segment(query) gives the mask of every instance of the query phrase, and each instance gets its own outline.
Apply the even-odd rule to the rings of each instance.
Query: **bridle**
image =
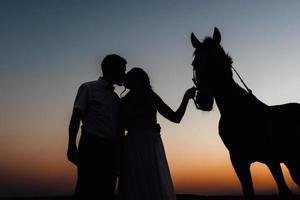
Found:
[[[198,104],[196,99],[199,88],[199,84],[197,83],[196,74],[196,70],[194,66],[193,71],[193,76],[192,80],[197,90],[196,89],[196,94],[193,99],[195,105],[197,109],[201,109],[200,108],[199,104]]]
[[[247,86],[235,68],[231,65],[231,67],[236,74],[243,85],[249,94],[253,95],[252,90],[247,87]],[[192,80],[197,90],[196,92],[198,93],[199,87],[199,83],[197,82],[196,75],[196,70],[194,66],[193,71],[193,76]],[[193,99],[197,109],[200,109],[200,107],[196,100],[197,94],[196,94]]]

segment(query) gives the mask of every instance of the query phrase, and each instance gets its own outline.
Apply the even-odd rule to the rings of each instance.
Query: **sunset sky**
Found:
[[[221,31],[223,48],[232,56],[235,67],[256,96],[269,105],[300,101],[300,1],[294,0],[234,1],[202,0],[72,0],[0,0],[0,124],[0,197],[14,196],[69,195],[73,192],[76,179],[76,169],[66,158],[68,127],[75,95],[81,83],[97,79],[100,75],[99,61],[107,54],[116,53],[128,60],[128,70],[134,66],[143,67],[150,77],[153,88],[172,109],[177,109],[185,90],[193,85],[191,64],[193,59],[193,49],[190,42],[190,35],[192,31],[201,39],[212,34],[215,25]],[[159,116],[158,120],[162,128],[162,136],[175,187],[177,193],[191,193],[205,195],[241,194],[241,187],[230,163],[228,152],[218,135],[217,128],[220,115],[216,106],[212,112],[198,111],[191,100],[181,124],[175,124]],[[265,165],[256,163],[251,166],[256,191],[260,194],[273,194],[277,192],[275,183]],[[300,192],[283,166],[288,184],[293,191]],[[124,88],[116,88],[118,94]],[[235,80],[240,84],[235,75]]]

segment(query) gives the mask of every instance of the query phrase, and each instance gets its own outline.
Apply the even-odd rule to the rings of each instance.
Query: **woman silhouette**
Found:
[[[129,91],[126,96],[121,99],[121,111],[123,127],[127,132],[124,144],[124,157],[120,183],[120,195],[122,200],[175,200],[176,196],[174,192],[173,185],[163,145],[160,135],[160,127],[157,123],[157,111],[163,116],[172,122],[179,123],[184,115],[189,99],[194,97],[196,89],[192,88],[187,90],[179,107],[175,112],[167,105],[161,99],[151,88],[149,77],[143,69],[139,68],[134,68],[126,74],[124,85]]]

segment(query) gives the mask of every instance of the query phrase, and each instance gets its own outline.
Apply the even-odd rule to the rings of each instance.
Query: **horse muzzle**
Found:
[[[198,90],[194,100],[195,104],[197,109],[199,109],[203,111],[211,111],[213,107],[214,98],[213,95],[207,92],[202,92]]]

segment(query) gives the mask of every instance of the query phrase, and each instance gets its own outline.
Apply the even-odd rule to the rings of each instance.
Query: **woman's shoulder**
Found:
[[[161,98],[156,92],[152,91],[152,95],[151,93],[152,99],[156,102],[161,101]]]
[[[152,90],[148,90],[150,91],[146,91],[141,94],[131,94],[130,92],[120,99],[122,105],[123,104],[127,104],[133,102],[140,102],[147,103],[154,102],[154,103],[160,100],[160,98],[158,94]]]
[[[149,99],[149,101],[156,103],[160,98],[158,94],[152,90],[151,90],[147,92],[147,95],[145,95],[145,98]]]

